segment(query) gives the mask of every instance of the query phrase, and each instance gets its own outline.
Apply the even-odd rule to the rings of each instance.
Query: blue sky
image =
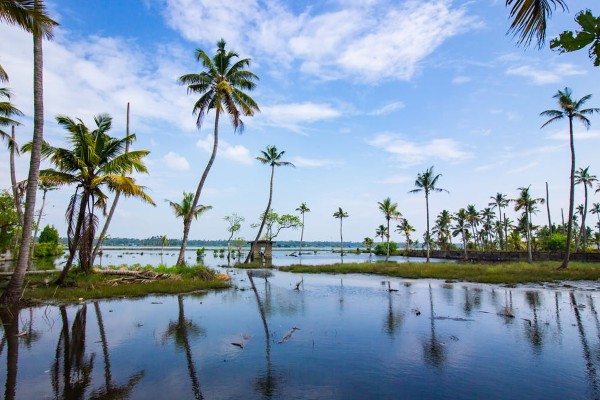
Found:
[[[52,16],[60,22],[54,42],[45,42],[45,139],[55,145],[64,145],[65,136],[53,118],[59,113],[82,119],[91,127],[93,114],[108,113],[114,117],[113,136],[124,134],[126,103],[131,102],[131,130],[138,135],[134,148],[151,150],[147,160],[150,174],[136,177],[157,203],[156,208],[133,200],[122,200],[109,230],[112,237],[182,236],[182,221],[175,218],[164,199],[180,201],[183,191],[194,191],[208,159],[214,114],[210,113],[199,131],[191,112],[195,98],[176,82],[179,76],[201,70],[193,55],[198,47],[213,55],[217,40],[224,38],[229,48],[253,60],[249,68],[261,78],[252,94],[262,113],[244,119],[245,131],[237,135],[226,121],[220,125],[220,150],[200,201],[214,208],[192,224],[191,239],[219,239],[228,236],[223,217],[235,212],[246,218],[240,235],[248,239],[256,234],[250,226],[266,207],[270,169],[253,159],[268,145],[275,145],[296,168],[278,168],[275,176],[274,211],[291,214],[304,201],[312,211],[306,215],[305,240],[339,240],[339,221],[331,216],[340,205],[351,216],[344,220],[344,240],[362,241],[365,236],[374,237],[377,226],[385,222],[376,204],[389,195],[416,230],[420,240],[425,229],[425,203],[422,194],[408,194],[418,173],[433,165],[442,176],[438,185],[450,192],[431,196],[432,221],[443,208],[453,212],[472,203],[482,210],[498,191],[516,198],[518,187],[530,185],[533,196],[545,197],[545,182],[549,182],[552,219],[559,222],[561,207],[567,210],[570,163],[566,120],[541,129],[540,111],[557,108],[553,94],[568,85],[576,98],[592,93],[589,107],[600,107],[600,70],[592,66],[586,51],[562,55],[548,49],[520,48],[506,32],[510,20],[503,1],[457,1],[435,0],[409,1],[277,1],[140,0],[72,1],[47,1]],[[1,25],[0,61],[9,74],[14,103],[26,114],[17,132],[19,143],[30,140],[32,123],[31,38],[17,29]],[[591,174],[600,174],[597,155],[600,138],[600,116],[592,116],[590,131],[576,124],[577,167],[590,166]],[[65,235],[64,211],[73,187],[49,193],[42,224],[53,224]],[[548,38],[575,27],[574,14],[582,8],[592,8],[592,0],[578,1],[568,13],[557,12],[549,23]],[[8,153],[2,147],[0,177],[3,188],[9,188]],[[27,177],[28,159],[21,156],[17,166],[19,179]],[[299,239],[299,231],[282,233],[280,239]],[[533,222],[543,224],[547,219],[544,207]],[[583,202],[583,189],[577,188],[577,203]],[[589,203],[600,201],[596,194]],[[506,214],[516,220],[511,209]]]

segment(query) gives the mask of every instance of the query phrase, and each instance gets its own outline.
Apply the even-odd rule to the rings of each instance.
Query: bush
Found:
[[[541,238],[540,244],[542,250],[554,252],[557,251],[563,251],[566,247],[566,235],[559,233],[553,233],[552,235]]]
[[[46,225],[40,234],[38,241],[40,243],[47,243],[55,245],[58,244],[59,240],[59,235],[57,230],[54,226]]]
[[[34,258],[54,257],[63,254],[63,248],[61,244],[55,243],[37,243],[34,248]]]
[[[379,243],[375,246],[374,253],[377,255],[386,255],[387,253],[387,243],[383,242],[385,243]],[[398,246],[396,242],[390,241],[389,245],[390,247],[390,255],[391,255],[397,252],[398,248]]]

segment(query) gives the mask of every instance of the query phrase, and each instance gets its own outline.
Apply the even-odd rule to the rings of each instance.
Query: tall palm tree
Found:
[[[200,215],[209,210],[212,209],[212,206],[198,205],[194,206],[193,203],[194,194],[191,192],[185,192],[184,190],[182,200],[180,203],[172,201],[167,199],[165,200],[169,205],[177,218],[183,218],[185,222],[185,217],[190,216],[196,220]]]
[[[578,100],[572,99],[572,91],[567,86],[564,90],[560,90],[552,97],[557,98],[560,110],[547,110],[542,112],[540,116],[550,117],[550,119],[543,124],[542,128],[551,123],[562,119],[567,118],[569,122],[569,138],[571,157],[570,186],[569,207],[567,234],[567,240],[565,252],[565,258],[558,269],[567,269],[570,256],[570,245],[572,237],[572,228],[574,208],[575,165],[575,154],[573,128],[573,120],[577,119],[589,130],[590,122],[586,115],[591,115],[600,112],[600,108],[591,108],[583,109],[584,104],[591,98],[591,93]]]
[[[43,139],[43,124],[44,120],[43,107],[43,59],[42,42],[43,38],[51,39],[56,22],[49,18],[42,0],[5,0],[0,3],[0,20],[13,25],[17,25],[33,34],[33,95],[34,99],[33,138],[33,144],[30,157],[30,166],[27,181],[28,181],[23,218],[21,244],[15,267],[10,281],[0,299],[0,303],[10,303],[15,304],[19,302],[24,283],[25,273],[28,265],[30,244],[35,211],[35,204],[39,175],[39,167],[41,159],[41,150]],[[0,79],[7,80],[8,78],[4,70],[0,68]]]
[[[588,208],[588,187],[592,187],[594,182],[598,181],[597,176],[589,174],[589,165],[588,167],[577,170],[575,174],[575,184],[583,184],[584,188],[584,208],[582,216],[582,221],[580,231],[580,235],[583,239],[583,251],[586,252],[587,248],[587,238],[586,219]]]
[[[225,51],[226,42],[222,39],[217,42],[217,52],[212,58],[201,49],[196,49],[196,60],[202,62],[203,69],[200,73],[183,75],[178,80],[180,84],[187,86],[188,93],[199,94],[199,98],[194,105],[193,114],[197,116],[196,126],[200,129],[204,118],[211,109],[215,109],[215,118],[213,136],[213,147],[211,155],[202,175],[193,200],[193,209],[197,206],[205,182],[216,156],[218,145],[219,122],[221,114],[225,113],[229,116],[235,131],[243,131],[244,125],[240,116],[252,116],[260,110],[257,104],[246,92],[254,89],[258,78],[255,74],[245,69],[251,63],[249,58],[236,60],[240,56],[232,51]],[[184,228],[182,242],[177,264],[182,266],[185,262],[184,255],[193,216],[184,216]]]
[[[463,247],[464,262],[468,260],[467,252],[467,237],[469,233],[469,227],[468,216],[467,212],[463,207],[454,215],[454,219],[456,222],[452,231],[452,235],[455,237],[461,235]]]
[[[402,218],[400,223],[396,228],[396,232],[403,233],[405,237],[405,248],[406,256],[408,256],[408,254],[410,247],[410,236],[412,232],[416,232],[413,226],[409,224],[408,220],[406,218]]]
[[[390,248],[389,244],[390,240],[390,221],[393,217],[395,219],[400,217],[401,213],[398,210],[398,204],[391,201],[390,197],[386,197],[382,202],[378,202],[378,206],[380,211],[384,214],[387,223],[386,232],[387,232],[386,236],[387,244],[386,257],[385,261],[387,262],[389,260]]]
[[[530,186],[526,187],[521,187],[517,189],[520,190],[519,197],[513,200],[515,204],[514,211],[523,211],[522,220],[525,225],[525,229],[528,255],[528,262],[532,263],[532,251],[531,244],[532,236],[531,229],[532,225],[531,220],[531,216],[537,212],[537,203],[544,204],[545,200],[544,198],[532,198],[529,191]]]
[[[508,32],[513,34],[518,37],[517,42],[519,44],[529,45],[535,37],[535,42],[540,49],[544,44],[546,32],[546,20],[550,18],[554,9],[560,6],[564,12],[567,8],[567,3],[563,0],[506,0],[506,6],[512,6],[510,11],[511,25]]]
[[[305,202],[304,202],[295,210],[301,213],[302,217],[302,222],[301,235],[299,252],[299,256],[303,255],[302,254],[302,244],[303,240],[304,224],[304,217],[306,212],[310,212],[311,211],[307,206]]]
[[[508,207],[509,201],[506,195],[498,192],[495,196],[491,196],[492,201],[488,205],[492,207],[492,209],[497,208],[498,210],[498,220],[502,225],[502,208]],[[504,249],[503,242],[503,238],[502,231],[500,228],[499,232],[499,240],[500,250]]]
[[[67,130],[71,148],[54,147],[44,141],[42,152],[44,157],[48,157],[56,169],[40,170],[41,177],[57,185],[76,185],[75,192],[72,196],[66,212],[69,256],[64,268],[56,282],[62,284],[73,262],[76,253],[79,253],[80,268],[87,273],[91,272],[92,264],[93,244],[98,217],[93,213],[96,208],[105,213],[107,196],[103,191],[104,187],[111,191],[119,190],[125,197],[136,197],[155,206],[154,202],[145,192],[144,187],[136,184],[134,179],[126,174],[134,170],[140,173],[148,173],[143,159],[150,151],[142,150],[123,152],[127,142],[133,140],[131,136],[118,139],[108,135],[113,119],[105,113],[93,117],[97,129],[91,130],[80,119],[76,121],[64,115],[56,116],[57,123]],[[28,150],[33,146],[29,143],[22,147]]]
[[[285,151],[278,152],[276,146],[267,146],[266,150],[261,150],[262,156],[256,157],[256,159],[262,163],[271,167],[270,185],[269,198],[267,206],[263,215],[262,221],[255,239],[252,243],[250,251],[244,263],[248,263],[252,257],[253,251],[257,241],[259,240],[271,207],[273,192],[273,183],[275,167],[284,166],[296,167],[290,162],[282,161]]]
[[[343,218],[348,218],[349,214],[340,207],[339,206],[337,211],[333,213],[333,217],[336,218],[340,219],[340,238],[341,240],[340,245],[341,253],[342,257],[344,255],[343,248]]]
[[[382,244],[387,235],[388,235],[388,231],[385,225],[381,224],[376,230],[376,234],[375,237],[381,237]]]
[[[433,166],[432,166],[422,173],[419,173],[415,182],[416,189],[409,191],[409,193],[415,193],[422,192],[425,194],[427,223],[426,239],[427,245],[427,252],[426,254],[427,258],[426,262],[430,262],[430,245],[429,247],[430,238],[429,206],[429,195],[433,192],[442,192],[444,191],[450,193],[445,189],[436,187],[438,181],[442,174],[434,175]]]

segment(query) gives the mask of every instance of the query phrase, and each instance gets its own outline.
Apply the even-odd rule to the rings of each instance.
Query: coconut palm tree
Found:
[[[479,213],[476,208],[475,205],[469,204],[466,209],[467,217],[467,221],[471,228],[471,232],[474,242],[475,248],[476,250],[478,245],[477,240],[479,234],[477,228],[481,220]]]
[[[528,262],[532,264],[532,250],[531,246],[532,236],[532,231],[531,215],[537,213],[537,204],[544,204],[545,200],[544,198],[532,198],[529,192],[530,186],[526,187],[521,187],[517,189],[520,191],[518,198],[512,200],[515,204],[514,210],[523,212],[521,221],[525,224],[525,230],[528,255]]]
[[[588,167],[577,170],[575,174],[575,184],[583,184],[584,188],[584,207],[582,215],[582,221],[580,231],[580,236],[583,240],[583,251],[586,252],[587,248],[587,238],[586,219],[588,208],[588,187],[592,187],[594,182],[598,181],[597,176],[589,174],[589,165]]]
[[[398,204],[391,201],[390,197],[386,197],[382,202],[378,202],[378,206],[380,211],[384,214],[387,223],[386,232],[386,236],[387,244],[386,257],[385,261],[387,262],[389,259],[390,248],[389,246],[390,236],[389,231],[390,233],[390,221],[392,218],[396,219],[401,217],[401,213],[398,210]]]
[[[597,226],[598,229],[600,234],[600,202],[598,203],[593,203],[592,208],[588,211],[591,211],[589,212],[596,215],[598,219]],[[597,189],[596,193],[598,191]]]
[[[168,239],[166,235],[162,235],[161,237],[160,235],[161,247],[161,264],[164,264],[163,261],[164,247],[169,244],[169,243]]]
[[[437,234],[438,238],[438,242],[440,249],[444,251],[448,251],[451,244],[451,235],[450,230],[451,216],[448,210],[442,210],[436,219],[436,224],[433,229],[432,233]]]
[[[44,4],[42,0],[5,0],[0,2],[0,20],[13,25],[17,25],[33,34],[33,88],[34,108],[33,129],[33,144],[31,152],[24,211],[23,216],[21,244],[15,267],[10,281],[0,299],[0,303],[10,303],[15,304],[19,302],[23,288],[25,273],[28,265],[30,244],[35,211],[35,204],[39,175],[39,167],[41,159],[41,150],[43,139],[43,63],[42,38],[51,39],[53,30],[57,23],[48,17]],[[0,80],[8,80],[6,72],[0,66]]]
[[[183,197],[180,203],[172,201],[167,199],[165,200],[169,205],[177,218],[181,218],[185,221],[188,216],[196,220],[200,215],[209,210],[212,209],[212,206],[206,205],[199,205],[193,206],[194,193],[190,192],[183,191]]]
[[[498,192],[495,196],[491,196],[492,201],[488,205],[492,207],[492,209],[497,208],[498,210],[498,220],[502,226],[502,209],[509,205],[509,201],[506,195]],[[499,240],[500,250],[504,249],[503,240],[502,230],[501,229],[498,231],[499,235]]]
[[[307,206],[305,202],[303,202],[297,209],[296,207],[296,211],[300,212],[302,216],[302,222],[301,235],[299,252],[299,256],[303,255],[302,254],[302,244],[303,240],[304,224],[304,216],[306,212],[310,212],[311,211]]]
[[[21,206],[20,197],[17,191],[17,186],[15,166],[15,153],[19,154],[19,148],[15,139],[15,127],[21,124],[13,118],[21,116],[24,114],[10,102],[11,91],[6,88],[0,88],[0,99],[5,98],[7,101],[0,101],[0,139],[6,141],[10,154],[10,164],[11,182],[13,197],[15,201],[15,206],[18,213],[20,225],[23,226],[23,211]],[[12,131],[10,135],[2,128],[12,126]]]
[[[423,192],[425,195],[426,205],[427,227],[426,233],[427,251],[426,255],[427,257],[426,263],[430,261],[430,245],[429,247],[430,238],[429,206],[429,195],[433,192],[445,192],[450,193],[445,189],[436,187],[438,180],[443,175],[439,174],[435,175],[433,170],[433,166],[432,166],[422,173],[419,173],[415,182],[416,189],[409,191],[409,193],[414,193]]]
[[[250,251],[244,263],[248,263],[251,259],[256,242],[259,240],[271,207],[273,192],[273,183],[275,167],[286,166],[290,166],[295,168],[294,164],[290,162],[282,161],[285,151],[278,152],[276,146],[267,146],[266,150],[261,150],[262,156],[257,157],[255,158],[263,164],[271,166],[271,169],[269,199],[263,216],[262,221],[255,239],[252,243]]]
[[[413,226],[409,224],[408,220],[406,218],[402,218],[400,224],[396,226],[396,230],[394,231],[404,234],[405,238],[405,248],[406,256],[408,256],[408,254],[410,247],[410,236],[412,232],[416,232]]]
[[[213,147],[211,155],[199,182],[192,204],[192,209],[197,206],[205,182],[216,156],[218,145],[219,123],[221,114],[225,113],[229,116],[234,130],[242,132],[244,125],[240,116],[252,116],[260,110],[257,104],[245,91],[252,91],[255,87],[255,81],[259,79],[253,72],[243,69],[250,65],[250,58],[236,60],[240,56],[232,51],[225,51],[226,42],[222,39],[217,42],[217,53],[211,58],[207,53],[200,49],[196,49],[196,60],[202,62],[203,70],[199,73],[187,74],[180,77],[179,83],[187,86],[188,93],[199,94],[199,98],[194,105],[193,114],[197,116],[196,125],[200,129],[204,118],[210,110],[215,109],[215,118],[213,136]],[[179,254],[177,265],[181,265],[185,263],[184,255],[192,219],[192,215],[184,217],[184,228],[181,248]]]
[[[550,18],[554,9],[560,6],[564,12],[567,8],[567,3],[563,0],[506,0],[506,6],[512,6],[510,13],[510,17],[512,20],[508,33],[513,33],[517,38],[517,44],[531,45],[533,38],[540,49],[545,42],[546,28],[546,20]]]
[[[388,234],[387,231],[388,233],[386,226],[382,224],[376,229],[376,233],[375,237],[381,237],[382,244]]]
[[[463,251],[464,259],[466,262],[468,258],[467,253],[467,238],[469,234],[469,229],[468,216],[467,212],[463,207],[454,215],[453,219],[457,222],[456,223],[453,228],[452,233],[454,237],[461,235],[462,242],[463,246]]]
[[[567,240],[565,252],[565,257],[559,269],[567,269],[570,255],[570,245],[572,237],[572,227],[574,208],[575,165],[575,154],[573,128],[573,120],[577,119],[589,130],[590,122],[586,115],[591,115],[600,112],[600,108],[591,108],[583,109],[584,104],[591,98],[591,93],[578,100],[572,99],[572,91],[567,86],[564,90],[560,90],[552,97],[557,98],[560,110],[547,110],[542,112],[540,116],[550,117],[550,119],[543,124],[542,128],[551,123],[562,119],[567,118],[569,122],[569,138],[571,157],[570,186],[569,207],[567,231]]]
[[[369,257],[371,257],[371,250],[374,243],[374,241],[373,239],[369,237],[365,237],[363,241],[363,243],[367,248],[369,253]]]
[[[93,213],[96,208],[106,212],[106,195],[102,189],[107,188],[111,191],[120,190],[125,197],[136,197],[155,206],[154,202],[145,192],[144,187],[136,184],[134,179],[125,175],[134,170],[140,173],[148,173],[143,159],[150,151],[142,150],[124,152],[126,141],[132,141],[132,137],[117,139],[108,135],[113,119],[105,113],[93,117],[97,129],[91,130],[80,119],[76,121],[64,115],[56,116],[58,124],[67,130],[71,148],[53,147],[45,141],[42,151],[44,157],[48,157],[56,169],[49,169],[40,171],[41,176],[46,180],[58,185],[76,185],[75,192],[72,196],[66,212],[68,227],[67,235],[68,239],[69,257],[56,283],[62,284],[73,262],[76,253],[79,253],[80,268],[87,273],[91,272],[93,244],[98,217]],[[29,150],[33,144],[29,143],[23,146],[24,150]]]
[[[340,219],[340,240],[341,238],[340,245],[341,253],[342,257],[344,255],[343,248],[343,218],[349,218],[349,213],[345,212],[340,206],[337,211],[333,213],[333,217],[336,218]]]

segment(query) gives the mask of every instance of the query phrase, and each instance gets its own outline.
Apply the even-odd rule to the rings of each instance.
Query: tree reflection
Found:
[[[171,321],[168,326],[165,337],[173,337],[177,348],[183,349],[186,355],[189,376],[192,383],[192,390],[194,394],[194,398],[198,400],[203,398],[192,354],[189,340],[189,336],[196,337],[205,335],[205,330],[194,323],[193,321],[185,319],[183,299],[183,295],[178,295],[179,312],[177,321]]]
[[[400,312],[395,312],[393,308],[393,292],[390,288],[390,284],[388,280],[388,309],[386,314],[385,323],[385,330],[387,334],[392,338],[396,332],[400,327],[402,323],[404,315]]]
[[[464,316],[470,317],[474,309],[480,308],[481,304],[481,289],[477,288],[470,290],[470,288],[464,285],[463,290],[464,288],[465,301],[463,305]]]
[[[98,302],[94,302],[94,306],[98,325],[101,343],[104,361],[104,375],[105,379],[104,386],[92,392],[90,399],[126,399],[130,397],[131,393],[139,381],[143,378],[144,374],[143,370],[132,375],[126,384],[120,385],[113,383],[107,338],[104,326],[101,311]]]
[[[56,348],[55,359],[51,369],[51,381],[55,398],[74,399],[79,399],[84,398],[85,392],[91,381],[91,375],[94,363],[94,353],[87,357],[85,353],[86,345],[86,327],[87,305],[83,304],[77,312],[70,330],[66,307],[63,305],[59,306],[62,322],[62,328]]]
[[[540,292],[536,291],[527,291],[525,294],[526,300],[533,313],[533,320],[525,320],[525,329],[526,335],[532,347],[533,351],[537,354],[541,353],[544,337],[544,333],[538,319],[538,310],[541,305],[541,299]]]
[[[579,336],[581,343],[586,366],[586,370],[593,395],[594,398],[600,398],[600,389],[598,381],[596,368],[588,342],[581,318],[579,307],[576,301],[574,292],[570,291],[570,297],[572,306],[576,319]]]
[[[501,312],[498,313],[499,316],[503,317],[504,323],[507,325],[512,323],[514,319],[515,315],[514,313],[512,295],[512,291],[504,291],[504,306]]]
[[[431,284],[429,284],[430,315],[431,327],[430,338],[425,341],[423,345],[424,355],[425,362],[435,367],[442,367],[446,359],[445,348],[444,344],[436,338],[435,317]]]
[[[0,307],[0,319],[3,325],[4,330],[3,345],[5,342],[7,349],[7,359],[6,380],[4,398],[8,400],[14,399],[16,395],[17,373],[19,345],[19,315],[20,309],[17,307]]]

